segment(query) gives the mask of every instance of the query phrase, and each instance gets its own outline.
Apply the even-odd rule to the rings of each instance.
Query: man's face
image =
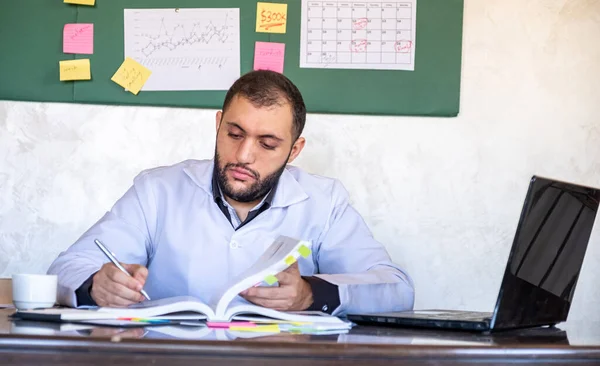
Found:
[[[300,138],[294,142],[292,133],[293,117],[291,106],[287,103],[266,107],[256,107],[245,98],[241,96],[235,96],[232,100],[225,113],[218,112],[216,117],[217,127],[217,136],[215,158],[215,173],[220,186],[225,195],[238,202],[252,202],[260,200],[265,195],[275,186],[287,163],[293,161],[299,153],[304,145],[304,139]]]

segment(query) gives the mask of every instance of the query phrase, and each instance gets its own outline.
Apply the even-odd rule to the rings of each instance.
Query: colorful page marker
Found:
[[[64,0],[64,3],[74,4],[83,5],[94,6],[95,2],[95,0]]]
[[[298,251],[302,257],[306,258],[311,254],[311,250],[306,246],[305,245],[301,245]]]
[[[271,325],[261,325],[254,327],[243,327],[232,326],[228,329],[230,330],[247,332],[266,333],[279,333],[280,331],[279,327],[276,323]]]
[[[60,81],[81,80],[91,80],[90,59],[78,59],[74,60],[59,61],[60,77]]]
[[[288,256],[285,260],[285,262],[288,266],[291,265],[296,262],[296,258],[295,258],[292,256]]]
[[[93,42],[94,28],[93,24],[65,24],[63,31],[63,53],[84,54],[93,54]]]
[[[127,57],[111,79],[113,81],[126,89],[135,95],[137,95],[151,74],[151,71],[131,58]]]
[[[206,325],[210,328],[224,329],[228,329],[231,327],[241,327],[246,328],[250,327],[254,327],[258,326],[255,323],[251,322],[206,322]]]
[[[254,70],[270,70],[283,73],[284,67],[285,44],[281,43],[263,42],[256,42],[255,45],[254,66]]]
[[[271,33],[279,33],[283,34],[286,33],[287,15],[287,4],[257,2],[257,9],[256,32]]]
[[[278,281],[278,279],[273,275],[269,275],[265,277],[264,282],[265,282],[269,285],[272,285]]]

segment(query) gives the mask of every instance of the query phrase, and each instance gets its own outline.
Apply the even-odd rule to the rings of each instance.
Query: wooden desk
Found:
[[[564,327],[515,331],[491,335],[455,332],[357,326],[346,334],[317,336],[282,334],[248,339],[238,338],[229,341],[211,340],[211,333],[204,334],[189,328],[172,327],[156,331],[161,327],[128,329],[102,328],[74,329],[50,323],[16,323],[7,318],[14,310],[0,308],[0,364],[37,365],[47,364],[60,365],[101,365],[116,364],[131,365],[144,364],[176,366],[181,365],[223,364],[248,365],[308,365],[312,366],[336,364],[363,365],[387,365],[391,362],[406,365],[446,365],[471,364],[502,365],[514,363],[600,365],[600,334],[596,323],[570,329],[570,324]],[[187,338],[183,339],[174,338],[174,334]]]

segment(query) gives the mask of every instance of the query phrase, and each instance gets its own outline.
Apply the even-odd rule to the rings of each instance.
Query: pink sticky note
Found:
[[[254,70],[270,70],[283,73],[284,67],[285,44],[281,43],[263,42],[256,42],[255,47]]]
[[[78,24],[65,24],[63,32],[63,53],[86,54],[93,54],[93,24],[76,23]]]
[[[256,327],[256,324],[251,322],[207,322],[206,325],[210,328],[228,329],[230,326],[241,327]]]

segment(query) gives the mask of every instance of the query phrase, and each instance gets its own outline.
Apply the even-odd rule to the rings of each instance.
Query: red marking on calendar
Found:
[[[395,48],[397,53],[410,53],[410,52],[412,49],[412,41],[406,40],[400,40],[395,43]]]
[[[368,19],[366,18],[359,18],[353,22],[353,30],[361,30],[366,28],[368,23]]]
[[[364,40],[356,40],[350,43],[351,52],[356,53],[362,53],[366,52],[367,48],[367,41],[366,39]]]

